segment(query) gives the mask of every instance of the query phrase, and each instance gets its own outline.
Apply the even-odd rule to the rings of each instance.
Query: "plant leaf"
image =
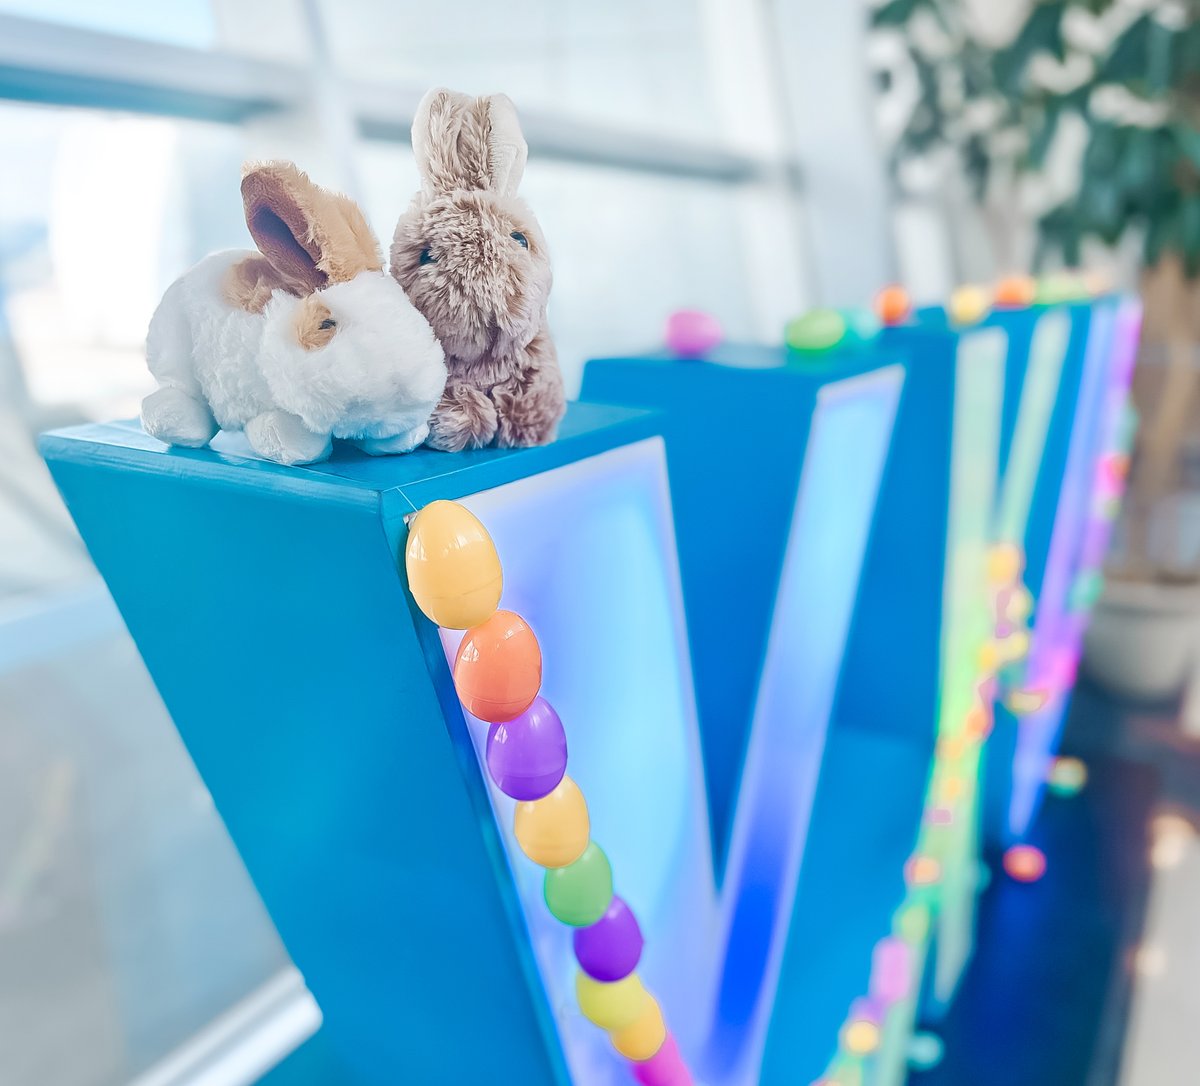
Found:
[[[918,0],[890,0],[872,13],[871,25],[878,27],[890,27],[901,26],[907,23],[912,16],[918,4]]]
[[[1039,51],[1048,51],[1061,61],[1065,58],[1065,43],[1062,32],[1062,20],[1066,7],[1065,0],[1052,0],[1037,5],[1011,45],[996,52],[993,64],[994,77],[1003,90],[1011,96],[1018,96],[1021,92],[1026,69],[1032,57]]]
[[[1058,107],[1053,105],[1046,109],[1036,126],[1030,141],[1029,154],[1029,160],[1032,166],[1039,168],[1044,164],[1045,158],[1056,133],[1061,112]]]
[[[1143,15],[1134,21],[1114,43],[1108,56],[1097,73],[1096,82],[1117,82],[1127,85],[1137,82],[1146,82],[1148,78],[1149,58],[1148,45],[1153,21],[1149,15]]]

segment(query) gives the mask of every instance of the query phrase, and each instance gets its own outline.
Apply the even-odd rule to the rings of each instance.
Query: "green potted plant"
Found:
[[[1139,287],[1145,309],[1142,349],[1132,395],[1140,423],[1118,545],[1110,562],[1106,592],[1095,617],[1087,651],[1097,675],[1129,693],[1155,697],[1177,690],[1189,678],[1200,619],[1200,552],[1200,480],[1200,0],[883,0],[873,9],[871,49],[881,81],[880,114],[901,202],[923,187],[958,211],[952,233],[987,251],[974,268],[1048,270],[1105,263]]]

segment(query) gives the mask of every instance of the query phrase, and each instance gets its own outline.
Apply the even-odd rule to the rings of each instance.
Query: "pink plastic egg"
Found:
[[[677,310],[668,317],[665,333],[665,341],[668,348],[677,355],[692,358],[700,357],[723,340],[722,327],[715,317],[705,312],[696,310]]]

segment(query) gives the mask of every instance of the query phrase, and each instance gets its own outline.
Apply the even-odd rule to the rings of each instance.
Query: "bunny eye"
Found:
[[[422,249],[419,258],[419,264],[423,266],[436,263],[436,259],[432,254],[430,248],[427,247]]]
[[[321,321],[318,329],[325,330],[335,329],[337,325],[336,319],[328,318]]]
[[[528,242],[526,236],[519,231],[513,231],[510,236],[520,244],[524,248],[528,249]]]

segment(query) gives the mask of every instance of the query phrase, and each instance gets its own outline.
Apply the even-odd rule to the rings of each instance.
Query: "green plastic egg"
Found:
[[[826,351],[840,344],[847,337],[848,323],[844,315],[835,309],[816,308],[792,320],[785,327],[785,342],[792,350],[809,353]]]
[[[591,841],[580,857],[568,866],[547,869],[544,884],[545,900],[551,913],[561,922],[576,927],[590,926],[602,918],[613,898],[613,882],[611,866],[603,850]]]
[[[1035,303],[1041,305],[1057,305],[1085,300],[1089,295],[1080,277],[1069,274],[1057,274],[1042,277],[1036,282]]]

